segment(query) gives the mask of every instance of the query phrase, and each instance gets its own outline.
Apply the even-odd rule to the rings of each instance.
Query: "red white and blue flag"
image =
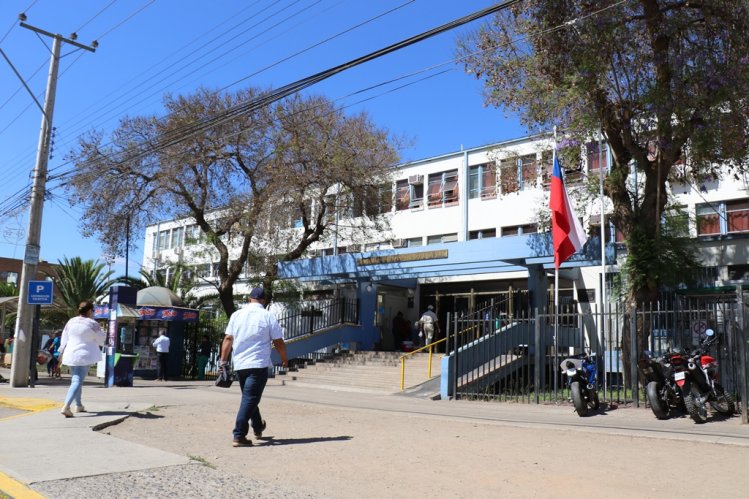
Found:
[[[551,184],[550,205],[552,216],[552,235],[554,250],[554,261],[555,269],[559,269],[560,265],[583,246],[587,240],[587,236],[583,230],[571,204],[565,188],[562,172],[556,155],[554,155]]]

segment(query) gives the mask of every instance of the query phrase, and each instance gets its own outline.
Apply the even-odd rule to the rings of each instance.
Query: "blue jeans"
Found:
[[[84,378],[88,372],[89,366],[85,366],[70,366],[70,370],[72,375],[71,380],[71,384],[65,399],[64,406],[70,406],[73,401],[75,405],[82,406],[81,397]]]
[[[249,431],[251,421],[252,430],[262,430],[262,418],[258,407],[265,387],[268,379],[268,368],[254,368],[252,369],[244,369],[236,371],[242,394],[240,406],[236,419],[233,435],[235,439],[246,437]]]

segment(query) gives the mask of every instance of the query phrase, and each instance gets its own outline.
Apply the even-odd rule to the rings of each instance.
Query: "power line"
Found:
[[[98,17],[104,12],[117,2],[117,0],[112,0],[111,2],[104,7],[92,17],[83,23],[78,29],[74,30],[75,33],[79,33],[83,28],[89,24]]]

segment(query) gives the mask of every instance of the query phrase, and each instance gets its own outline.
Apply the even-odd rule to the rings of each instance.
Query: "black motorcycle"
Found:
[[[713,330],[707,329],[699,347],[692,352],[687,360],[687,368],[684,372],[675,375],[676,382],[682,391],[687,411],[692,419],[699,424],[706,422],[707,418],[707,404],[709,403],[715,411],[725,415],[730,415],[736,412],[736,405],[733,396],[725,390],[719,382],[718,364],[717,359],[708,353],[710,347],[718,341]]]
[[[668,419],[674,409],[686,410],[681,391],[677,385],[674,377],[675,373],[684,371],[687,367],[687,358],[679,348],[665,353],[662,357],[655,358],[651,352],[644,352],[638,364],[641,373],[645,380],[646,394],[650,407],[657,419]]]
[[[584,417],[588,415],[589,410],[598,410],[600,406],[599,398],[596,387],[596,380],[597,370],[595,358],[585,354],[568,358],[561,362],[560,366],[562,370],[567,376],[572,400],[576,411],[580,417]]]

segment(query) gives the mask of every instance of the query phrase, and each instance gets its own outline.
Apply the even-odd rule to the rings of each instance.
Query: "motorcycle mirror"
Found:
[[[712,337],[714,335],[714,331],[711,329],[706,329],[704,334],[709,337]]]

